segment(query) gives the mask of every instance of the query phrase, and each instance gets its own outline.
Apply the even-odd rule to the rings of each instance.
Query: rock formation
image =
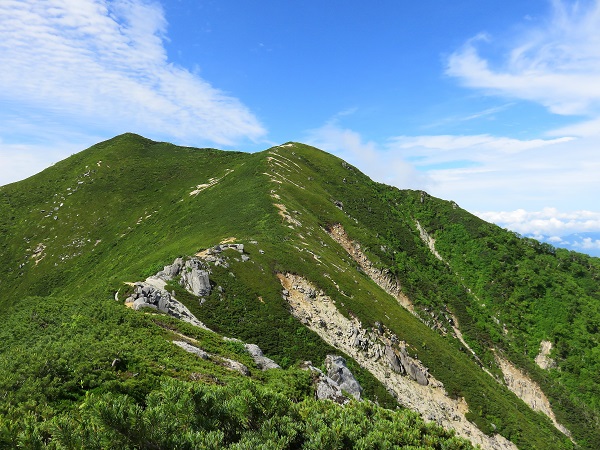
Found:
[[[345,230],[341,224],[335,224],[325,231],[355,260],[363,271],[378,285],[386,292],[396,298],[398,303],[414,314],[414,307],[410,299],[402,292],[401,287],[397,279],[389,274],[387,269],[378,269],[368,258],[362,251],[359,243],[350,240]]]
[[[209,279],[209,274],[201,261],[196,258],[193,258],[186,261],[184,266],[181,271],[181,277],[180,284],[189,292],[200,297],[209,295],[211,290]]]
[[[348,319],[337,309],[332,299],[300,276],[289,274],[278,274],[282,287],[282,293],[290,306],[292,314],[329,344],[350,356],[379,380],[398,401],[402,405],[420,413],[425,420],[433,421],[445,428],[454,429],[458,435],[467,438],[475,445],[479,445],[483,448],[497,450],[516,449],[515,445],[499,434],[488,436],[464,417],[469,409],[464,399],[452,399],[446,393],[441,382],[429,375],[427,368],[418,360],[409,356],[408,347],[379,323],[371,330],[365,329],[357,319]],[[329,389],[323,384],[319,392],[323,395]]]
[[[335,355],[326,355],[325,364],[327,368],[327,375],[319,369],[313,366],[311,361],[305,361],[301,367],[306,370],[310,370],[314,377],[315,393],[317,399],[322,400],[330,400],[340,404],[346,404],[351,400],[346,394],[351,395],[355,400],[360,400],[362,388],[351,372],[346,366],[346,362],[343,357]]]
[[[157,309],[169,315],[197,326],[205,329],[209,329],[191,313],[187,307],[178,301],[168,292],[153,285],[146,282],[138,282],[134,284],[134,292],[125,300],[125,304],[137,311],[144,308]]]
[[[326,355],[325,364],[327,368],[327,376],[336,383],[339,388],[351,395],[356,399],[359,400],[362,392],[362,388],[351,372],[346,366],[346,362],[343,357],[334,355]]]
[[[236,371],[245,376],[250,375],[250,372],[245,365],[237,361],[227,358],[221,357],[216,355],[212,355],[197,347],[185,341],[173,341],[173,343],[189,353],[193,354],[202,359],[209,360],[221,365],[229,370]]]
[[[264,370],[275,369],[280,369],[281,367],[269,358],[264,356],[262,351],[257,345],[253,344],[245,344],[245,348],[254,360],[257,367],[264,371]]]

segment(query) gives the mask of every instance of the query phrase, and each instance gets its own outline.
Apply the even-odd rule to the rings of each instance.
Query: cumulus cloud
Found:
[[[563,210],[595,204],[595,193],[600,190],[600,180],[597,175],[600,165],[597,156],[597,141],[564,137],[549,139],[532,139],[526,140],[486,134],[476,135],[443,135],[397,136],[378,142],[366,139],[358,132],[341,126],[339,116],[322,126],[310,131],[306,138],[306,142],[335,154],[357,166],[374,179],[401,188],[424,189],[436,196],[455,201],[468,210],[484,210],[511,208],[516,204],[525,209],[536,210],[550,204]]]
[[[579,241],[572,242],[572,246],[581,250],[584,251],[600,250],[600,240],[598,239],[588,238],[584,238]]]
[[[552,16],[518,38],[516,43],[506,51],[500,61],[482,57],[479,48],[493,38],[484,34],[477,35],[449,57],[446,71],[448,75],[459,78],[465,86],[484,89],[491,92],[540,103],[554,113],[570,115],[597,115],[600,108],[600,85],[597,81],[600,73],[600,0],[568,2],[557,0],[552,2]]]
[[[45,116],[61,118],[61,122],[71,122],[72,129],[87,127],[105,134],[126,131],[135,131],[152,136],[171,136],[187,142],[208,141],[223,145],[230,145],[242,139],[256,140],[265,134],[264,128],[250,110],[237,99],[217,89],[194,73],[170,63],[164,47],[167,25],[163,10],[158,3],[144,0],[2,0],[0,7],[0,101],[17,109],[26,107],[42,111]]]
[[[487,221],[492,222],[524,235],[539,236],[551,236],[551,241],[561,243],[561,236],[583,232],[588,232],[600,230],[600,212],[584,210],[574,211],[568,212],[560,211],[555,208],[543,208],[542,210],[536,211],[528,211],[521,209],[512,211],[490,212],[476,212],[475,214]]]

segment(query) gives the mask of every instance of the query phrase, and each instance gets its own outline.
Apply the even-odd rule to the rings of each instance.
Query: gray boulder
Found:
[[[186,351],[195,355],[201,358],[202,359],[209,359],[209,354],[206,352],[184,341],[173,341],[173,345],[174,344],[180,347]]]
[[[191,293],[197,296],[208,296],[211,290],[208,271],[206,271],[201,261],[196,258],[191,259],[186,261],[181,273],[181,277],[180,284]]]
[[[164,269],[156,274],[155,277],[159,278],[165,281],[169,281],[180,273],[182,268],[184,264],[183,258],[176,258],[172,265],[164,266]]]
[[[233,371],[236,371],[243,375],[248,376],[250,375],[250,372],[248,368],[243,364],[237,361],[226,358],[222,358],[221,360],[221,364],[226,368]]]
[[[337,403],[341,404],[345,404],[349,402],[349,399],[345,396],[340,388],[335,381],[325,375],[321,375],[318,379],[316,385],[316,395],[317,399],[322,400],[331,400]]]
[[[343,357],[334,355],[326,355],[325,364],[327,368],[327,376],[333,380],[342,390],[347,392],[358,400],[360,399],[362,388],[351,372],[346,366],[346,362]]]
[[[428,369],[423,366],[419,361],[409,357],[404,346],[400,350],[400,360],[408,376],[422,385],[426,387],[429,383],[428,376]]]
[[[252,357],[256,363],[257,367],[264,371],[271,369],[281,369],[281,367],[269,358],[264,356],[262,351],[257,345],[253,344],[245,344],[245,348]]]
[[[135,285],[133,294],[125,300],[125,303],[132,303],[133,310],[139,310],[144,308],[157,309],[167,314],[202,328],[208,329],[205,325],[194,316],[183,304],[178,301],[167,291],[147,283],[138,281]]]
[[[301,366],[302,369],[311,371],[313,375],[313,383],[315,387],[315,395],[318,400],[330,400],[343,405],[349,402],[349,398],[345,396],[341,389],[336,382],[327,376],[319,369],[313,366],[311,361],[305,361]]]
[[[401,374],[405,373],[403,365],[391,346],[386,345],[385,350],[385,355],[388,362],[393,371]]]

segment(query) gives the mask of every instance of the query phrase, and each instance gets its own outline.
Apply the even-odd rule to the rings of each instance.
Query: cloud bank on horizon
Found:
[[[21,179],[80,149],[124,131],[134,131],[147,136],[189,145],[263,149],[271,144],[277,131],[267,129],[284,115],[287,136],[318,146],[351,162],[376,180],[404,188],[425,189],[434,195],[449,199],[491,221],[526,235],[557,236],[564,232],[600,231],[596,197],[600,189],[600,83],[600,0],[548,2],[549,9],[535,17],[525,18],[505,34],[485,30],[455,39],[455,48],[431,48],[441,82],[454,86],[452,96],[467,103],[474,97],[491,98],[491,106],[437,118],[423,113],[416,125],[394,124],[375,133],[374,121],[359,125],[364,111],[378,108],[361,104],[348,111],[331,104],[329,117],[311,127],[293,128],[299,113],[309,117],[314,111],[282,110],[277,98],[269,99],[272,86],[258,77],[248,83],[258,94],[250,107],[233,93],[219,88],[219,78],[208,80],[198,68],[204,60],[176,61],[167,50],[171,41],[169,30],[190,25],[169,22],[169,10],[177,5],[148,0],[6,0],[0,3],[0,119],[0,185]],[[525,119],[511,127],[498,128],[496,124],[519,114],[526,116],[533,106],[545,111],[548,126],[531,127]],[[323,94],[311,85],[301,86],[298,78],[291,77],[284,89],[298,92],[298,97]],[[281,28],[281,48],[291,47],[285,21],[272,20],[273,29]],[[223,53],[231,73],[240,77],[247,67],[236,65],[239,58]],[[292,54],[310,69],[313,55]],[[333,86],[337,82],[322,71],[323,86]],[[317,38],[310,50],[317,51],[328,42]],[[304,8],[321,11],[319,3],[308,2]],[[206,30],[205,39],[219,40]],[[385,47],[385,41],[379,40],[371,44]],[[384,48],[389,58],[396,49]],[[183,47],[179,53],[199,51]],[[264,16],[258,3],[255,14]],[[274,70],[278,62],[263,68]],[[260,43],[257,48],[276,48]],[[400,77],[395,83],[410,83]]]
[[[368,171],[379,180],[400,186],[424,188],[435,194],[448,199],[468,199],[468,209],[478,209],[480,217],[515,231],[538,238],[553,237],[554,242],[561,243],[556,237],[578,232],[600,230],[599,213],[583,209],[561,212],[550,204],[566,208],[597,207],[596,195],[600,190],[600,57],[600,2],[565,2],[554,0],[550,16],[536,25],[521,32],[499,56],[484,58],[480,49],[493,41],[494,37],[481,33],[468,40],[447,58],[445,73],[463,85],[488,96],[495,96],[515,101],[527,101],[542,104],[550,113],[576,118],[570,125],[548,130],[538,138],[526,139],[486,134],[468,135],[430,135],[392,136],[381,142],[364,142],[360,134],[340,126],[336,119],[309,133],[309,142],[329,148]],[[497,112],[502,106],[458,119],[467,121]],[[489,203],[506,210],[493,212],[485,211],[486,198],[495,199]],[[600,248],[600,241],[587,239],[581,249]],[[535,209],[528,212],[521,208],[510,210],[516,203],[516,198],[521,204]],[[350,135],[352,144],[341,145]],[[503,193],[504,199],[497,199],[499,191]]]

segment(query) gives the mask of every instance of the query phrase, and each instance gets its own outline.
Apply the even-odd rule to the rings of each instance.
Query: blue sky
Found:
[[[288,2],[279,1],[125,0],[2,0],[0,10],[0,185],[22,179],[73,153],[122,132],[132,131],[154,139],[188,145],[255,151],[288,141],[312,143],[349,161],[376,180],[404,188],[422,189],[523,234],[551,237],[600,230],[600,153],[600,1],[521,0],[391,1],[370,2],[347,0]],[[600,249],[599,240],[580,241],[580,250]]]

